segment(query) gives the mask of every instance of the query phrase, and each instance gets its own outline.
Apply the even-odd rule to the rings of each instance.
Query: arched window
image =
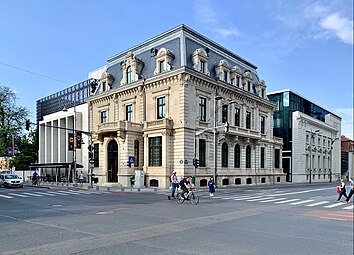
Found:
[[[246,184],[252,184],[252,178],[247,178],[246,180]]]
[[[127,83],[131,83],[132,81],[132,70],[131,66],[128,66],[126,70]]]
[[[234,167],[236,168],[240,168],[240,159],[241,161],[240,157],[241,155],[240,151],[240,147],[237,143],[235,146],[234,157]]]
[[[241,185],[241,178],[236,178],[235,181],[236,186],[237,185]]]
[[[139,166],[139,142],[140,141],[136,140],[134,142],[134,153],[135,161],[134,166]]]
[[[159,187],[159,181],[155,179],[151,179],[150,182],[150,187]]]
[[[266,183],[266,178],[264,177],[261,178],[261,183]]]
[[[246,168],[251,168],[251,147],[248,145],[246,148]]]
[[[222,181],[222,185],[226,186],[229,185],[229,179],[223,179]]]
[[[225,141],[222,145],[222,167],[228,167],[228,146],[226,142]]]
[[[201,179],[200,182],[200,187],[208,186],[207,185],[207,179]]]

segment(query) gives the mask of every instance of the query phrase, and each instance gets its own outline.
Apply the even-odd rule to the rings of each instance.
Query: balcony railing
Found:
[[[136,123],[128,121],[119,121],[115,122],[108,122],[102,123],[98,125],[98,131],[99,133],[112,132],[125,131],[142,132],[142,127],[143,125],[139,123]]]

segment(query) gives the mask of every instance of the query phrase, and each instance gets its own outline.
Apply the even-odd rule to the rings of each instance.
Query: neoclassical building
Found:
[[[99,185],[130,185],[130,179],[138,169],[143,176],[145,186],[167,188],[170,184],[169,177],[174,170],[178,176],[195,176],[196,186],[206,186],[207,180],[212,176],[216,176],[218,186],[253,185],[285,182],[281,161],[282,149],[282,139],[273,136],[273,113],[276,105],[269,101],[266,95],[266,83],[258,77],[256,66],[232,52],[184,25],[183,24],[108,59],[107,65],[89,73],[89,78],[97,80],[96,86],[91,87],[93,94],[87,98],[89,131],[92,131],[92,138],[94,149],[94,174],[99,177]],[[195,158],[199,161],[197,169],[193,164]],[[128,166],[128,160],[135,163]]]

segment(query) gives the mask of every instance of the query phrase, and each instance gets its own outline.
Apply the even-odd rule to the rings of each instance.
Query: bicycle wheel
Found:
[[[197,194],[193,193],[191,193],[190,196],[190,200],[191,204],[195,205],[199,203],[199,196]]]
[[[177,203],[182,204],[183,203],[185,199],[182,197],[180,193],[178,193],[176,198],[177,202]]]

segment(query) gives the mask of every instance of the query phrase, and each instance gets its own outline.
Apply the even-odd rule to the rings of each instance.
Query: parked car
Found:
[[[15,174],[1,174],[0,177],[0,187],[18,187],[22,188],[23,186],[23,182],[22,178]]]

